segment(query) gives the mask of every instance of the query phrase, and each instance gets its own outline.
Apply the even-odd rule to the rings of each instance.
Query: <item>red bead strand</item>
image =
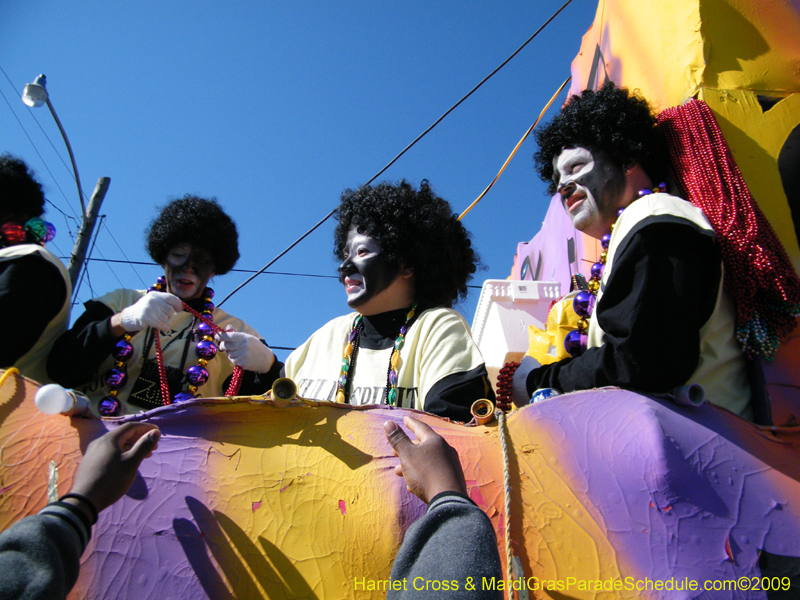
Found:
[[[800,281],[786,252],[768,221],[751,195],[709,107],[703,101],[693,100],[686,104],[663,111],[658,117],[659,125],[667,140],[676,180],[682,185],[689,200],[703,211],[718,236],[724,265],[724,288],[735,301],[737,313],[737,338],[748,356],[759,355],[771,360],[778,348],[779,339],[792,331],[800,314]]]
[[[160,383],[163,397],[165,398],[164,404],[170,404],[166,375],[166,371],[164,365],[164,361],[159,338],[159,332],[155,329],[155,337],[156,355],[159,369]],[[239,366],[235,366],[229,386],[225,393],[226,397],[232,397],[238,395],[241,385],[243,371]],[[220,333],[223,329],[211,321],[202,316],[202,314],[196,311],[183,302],[183,309],[193,315],[208,325],[214,333]]]
[[[156,357],[158,368],[163,405],[167,405],[171,404],[171,400],[167,380],[165,364],[160,339],[160,333],[158,329],[154,327],[154,342],[156,350]]]

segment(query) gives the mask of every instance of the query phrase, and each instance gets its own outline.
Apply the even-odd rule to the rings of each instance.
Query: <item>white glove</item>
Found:
[[[512,385],[511,398],[513,403],[520,407],[526,406],[530,403],[531,393],[528,393],[526,382],[528,375],[532,370],[541,366],[539,362],[529,355],[525,355],[520,362],[520,366],[515,370],[512,380]]]
[[[245,370],[261,373],[267,373],[275,360],[274,354],[261,340],[247,333],[233,331],[229,329],[216,334],[215,338],[219,344],[220,350],[224,351],[233,364]]]
[[[139,331],[147,327],[151,327],[161,330],[169,330],[169,321],[176,312],[184,310],[182,302],[177,296],[169,293],[152,291],[148,293],[132,305],[124,309],[120,314],[120,319],[122,327],[129,332]]]

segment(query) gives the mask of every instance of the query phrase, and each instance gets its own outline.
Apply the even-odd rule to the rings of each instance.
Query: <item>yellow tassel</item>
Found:
[[[14,375],[19,375],[19,370],[15,367],[9,367],[0,377],[0,388],[4,384],[7,379]]]

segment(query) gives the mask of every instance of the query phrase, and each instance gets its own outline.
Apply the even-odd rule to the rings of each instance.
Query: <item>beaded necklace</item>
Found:
[[[349,335],[349,339],[344,349],[341,373],[337,385],[336,402],[341,403],[348,403],[349,391],[348,383],[351,383],[360,342],[360,337],[364,328],[363,317],[359,314],[355,319]],[[401,327],[392,349],[387,372],[386,403],[391,406],[396,406],[398,393],[397,388],[400,359],[400,351],[404,344],[405,338],[415,314],[418,304],[415,300],[406,316],[405,322]]]
[[[680,106],[666,109],[658,115],[659,129],[664,132],[675,172],[689,200],[703,211],[717,234],[724,266],[723,287],[732,298],[736,309],[736,336],[744,351],[749,357],[760,356],[772,361],[782,338],[788,342],[788,335],[795,327],[800,311],[800,280],[784,247],[750,191],[720,128],[707,104],[700,100],[692,100]]]
[[[56,234],[56,229],[53,224],[46,221],[38,217],[34,217],[25,222],[24,225],[17,222],[11,221],[4,223],[0,227],[0,247],[6,247],[26,243],[36,243],[43,244],[52,241]]]
[[[564,341],[564,347],[571,356],[576,357],[582,355],[587,348],[589,320],[592,315],[604,270],[611,238],[611,232],[601,238],[602,251],[597,262],[592,265],[590,272],[590,279],[587,285],[588,289],[578,292],[573,301],[573,309],[579,317],[576,329],[567,334]],[[656,193],[666,193],[666,184],[662,183],[653,189],[647,188],[639,190],[637,198]],[[612,233],[617,221],[626,208],[620,208],[617,214],[617,218],[611,228]]]
[[[198,357],[198,362],[187,370],[189,385],[186,391],[180,392],[171,400],[168,388],[159,332],[154,329],[154,335],[162,395],[164,406],[173,402],[184,402],[195,398],[199,387],[206,383],[209,377],[206,365],[217,355],[217,347],[212,338],[216,328],[213,324],[213,315],[214,305],[211,301],[214,295],[213,288],[206,287],[203,292],[204,305],[201,313],[197,313],[184,303],[184,308],[200,319],[195,334],[201,338],[195,345],[195,351]],[[121,405],[117,397],[119,390],[129,381],[125,365],[133,354],[133,347],[130,341],[132,336],[126,332],[120,341],[116,344],[111,353],[116,362],[112,368],[105,375],[105,384],[110,389],[109,394],[100,401],[97,411],[103,416],[117,416],[121,410]],[[167,280],[161,275],[154,286],[148,288],[147,292],[164,290]]]

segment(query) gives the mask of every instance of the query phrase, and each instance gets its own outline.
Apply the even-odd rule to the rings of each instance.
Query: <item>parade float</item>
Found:
[[[708,402],[695,406],[610,388],[570,393],[465,426],[407,409],[349,406],[303,400],[251,397],[197,399],[125,417],[98,419],[43,414],[32,402],[39,384],[8,371],[0,381],[0,530],[67,491],[87,443],[123,422],[139,419],[158,424],[163,434],[157,452],[143,464],[129,494],[99,516],[72,598],[381,598],[405,530],[426,510],[392,471],[396,461],[385,437],[382,423],[411,414],[429,424],[458,450],[471,498],[486,511],[496,529],[501,559],[514,580],[494,583],[521,598],[795,598],[800,585],[800,337],[796,330],[782,339],[772,360],[763,362],[771,423],[756,425]],[[800,8],[797,3],[680,0],[649,5],[604,0],[573,64],[572,93],[599,86],[607,79],[639,91],[662,111],[698,100],[709,108],[749,193],[785,249],[792,268],[798,270],[800,94],[798,79]],[[554,199],[540,234],[518,248],[511,280],[485,284],[473,327],[491,369],[498,373],[508,357],[526,353],[529,325],[544,330],[550,301],[568,289],[573,273],[587,273],[600,249],[573,229]]]

